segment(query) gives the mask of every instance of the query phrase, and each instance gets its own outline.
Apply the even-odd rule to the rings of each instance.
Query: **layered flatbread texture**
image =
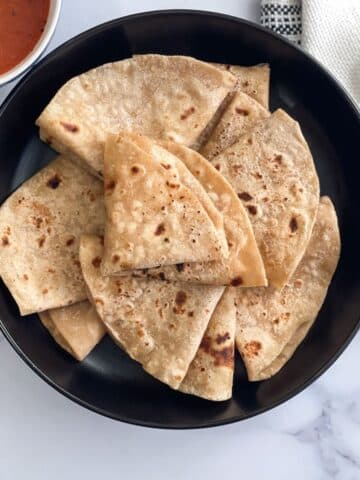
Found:
[[[175,264],[187,261],[193,262],[227,257],[229,252],[223,225],[223,219],[201,185],[180,160],[154,142],[139,134],[124,134],[110,136],[106,144],[104,160],[105,203],[106,209],[105,246],[102,273],[108,275],[120,273],[127,270],[152,267],[160,265]]]
[[[234,87],[234,90],[242,92],[253,98],[255,100],[267,110],[269,107],[270,73],[270,68],[268,64],[261,64],[250,66],[244,66],[224,64],[212,64],[221,69],[232,73],[236,78],[236,83]]]
[[[255,237],[263,259],[269,284],[278,288],[282,288],[291,276],[303,255],[309,241],[319,202],[319,181],[310,150],[303,136],[298,123],[281,110],[277,110],[269,118],[258,124],[235,143],[210,161],[230,183],[247,210],[254,230]]]
[[[236,79],[232,74],[208,64],[189,57],[179,56],[166,56],[151,54],[139,56],[100,66],[70,80],[60,89],[36,121],[40,129],[41,138],[60,152],[70,155],[73,160],[81,162],[97,174],[102,175],[104,144],[109,133],[117,133],[122,130],[129,130],[138,132],[154,138],[175,141],[189,146],[195,143],[198,137],[225,98],[235,85]]]
[[[130,277],[102,277],[100,268],[103,252],[102,238],[84,235],[81,239],[80,258],[83,273],[88,289],[90,298],[111,336],[132,358],[140,363],[147,372],[173,388],[178,388],[185,376],[191,362],[194,358],[214,310],[224,291],[223,287],[202,286],[174,283],[158,280],[141,279]]]
[[[226,289],[211,318],[197,353],[188,370],[186,376],[178,389],[185,393],[192,394],[209,400],[218,401],[223,401],[231,398],[234,373],[234,346],[235,336],[236,314],[234,299],[235,289],[232,287]]]
[[[210,160],[237,141],[239,137],[245,133],[259,122],[270,116],[270,112],[254,99],[242,92],[237,92],[223,113],[217,124],[210,134],[206,143],[201,147],[200,152],[203,156]]]
[[[4,203],[0,209],[0,275],[16,301],[22,315],[38,312],[69,305],[83,300],[87,298],[78,255],[80,235],[84,233],[102,234],[105,219],[103,183],[65,157],[59,157],[19,187]]]
[[[94,308],[87,300],[67,307],[63,307],[42,312],[39,313],[40,320],[47,329],[56,342],[65,350],[77,360],[82,361],[93,349],[98,344],[105,334],[106,330]]]
[[[272,288],[237,290],[235,300],[237,312],[236,345],[244,361],[250,381],[266,379],[277,373],[289,359],[302,341],[313,324],[326,296],[327,291],[338,262],[340,251],[340,238],[335,209],[328,197],[322,197],[320,203],[315,224],[310,241],[303,258],[289,281],[281,291]]]
[[[251,224],[246,211],[240,200],[229,183],[209,162],[196,152],[186,147],[168,141],[160,144],[180,159],[201,184],[215,206],[222,215],[225,232],[229,249],[229,257],[209,262],[179,263],[175,265],[137,271],[136,274],[158,278],[203,284],[247,286],[266,286],[267,282],[263,261],[256,243]]]

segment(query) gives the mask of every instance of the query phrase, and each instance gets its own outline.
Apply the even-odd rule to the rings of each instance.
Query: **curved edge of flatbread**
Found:
[[[188,370],[186,375],[179,388],[181,392],[194,395],[208,400],[217,401],[224,401],[230,399],[232,395],[232,391],[234,372],[234,348],[235,334],[236,314],[234,302],[234,287],[229,287],[225,291],[216,308],[211,318],[197,353]]]
[[[328,197],[321,197],[316,220],[308,247],[302,259],[290,280],[281,291],[272,288],[266,289],[250,289],[246,292],[238,292],[236,297],[237,317],[236,345],[244,361],[250,381],[262,380],[270,377],[279,371],[290,358],[313,324],[326,297],[327,291],[339,259],[341,244],[336,212],[332,203]]]
[[[105,328],[94,307],[87,301],[83,301],[71,306],[54,309],[42,312],[38,314],[42,323],[54,339],[60,346],[77,360],[82,361],[93,349],[98,344],[105,334]]]

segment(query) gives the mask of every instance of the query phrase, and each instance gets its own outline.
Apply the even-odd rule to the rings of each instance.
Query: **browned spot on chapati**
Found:
[[[181,307],[182,306],[177,306],[175,305],[172,310],[173,310],[173,313],[177,315],[180,315],[185,313],[185,308]]]
[[[89,191],[88,189],[87,194],[91,202],[94,202],[96,198],[95,194],[90,190]]]
[[[75,260],[74,259],[73,264],[79,268],[81,267],[80,261],[79,260]]]
[[[194,315],[194,311],[189,311],[188,314],[189,317],[193,317]]]
[[[238,286],[242,284],[243,284],[243,280],[241,276],[236,276],[238,277],[234,277],[231,281],[232,282],[230,282],[232,286]]]
[[[136,166],[132,166],[131,169],[131,173],[135,175],[136,174],[140,171],[139,167],[135,165]]]
[[[236,113],[237,113],[243,116],[247,116],[249,115],[249,111],[248,110],[237,107],[235,109]]]
[[[26,282],[29,278],[27,274],[24,274],[23,277],[23,278]]]
[[[222,334],[218,334],[215,341],[216,341],[217,344],[221,344],[225,342],[231,338],[229,332],[225,332],[225,334],[221,335]]]
[[[67,122],[62,122],[61,120],[60,124],[64,127],[64,129],[72,133],[75,133],[79,131],[79,127],[77,125]]]
[[[238,197],[242,200],[245,201],[249,201],[253,199],[253,197],[247,192],[240,192],[242,193],[238,193]]]
[[[164,223],[160,223],[157,227],[154,233],[157,237],[158,236],[165,232],[165,225]]]
[[[293,234],[298,228],[298,226],[297,219],[295,217],[292,217],[289,224],[290,229]]]
[[[215,170],[216,168],[219,172],[220,170],[220,164],[215,164]]]
[[[226,347],[221,350],[214,350],[212,351],[212,355],[214,358],[214,365],[217,366],[222,366],[227,367],[233,369],[234,365],[234,350],[233,346],[228,346],[230,347]]]
[[[9,239],[7,235],[3,235],[2,240],[2,245],[4,246],[8,246],[10,244]]]
[[[201,349],[204,350],[205,353],[210,353],[212,341],[210,336],[205,335],[202,340],[200,346]]]
[[[253,341],[246,343],[244,347],[245,353],[247,356],[251,357],[258,356],[259,352],[260,351],[262,347],[260,342],[258,341]]]
[[[179,375],[177,375],[173,378],[177,381],[181,381],[182,379],[183,378]]]
[[[257,214],[257,207],[253,205],[247,205],[246,207],[250,214],[255,215]]]
[[[95,298],[94,300],[96,304],[99,304],[104,305],[104,303],[102,299],[100,298]]]
[[[249,81],[243,81],[242,84],[243,87],[248,87],[249,85]]]
[[[180,184],[176,184],[168,181],[166,181],[166,185],[171,188],[179,188],[180,186]]]
[[[98,256],[96,257],[92,260],[92,264],[95,268],[99,268],[101,264],[102,259],[100,259],[102,258]]]
[[[167,170],[171,168],[171,166],[172,165],[168,164],[161,163],[161,166],[165,169]]]
[[[280,155],[276,155],[274,159],[274,160],[279,166],[282,162],[282,155],[278,154]]]
[[[163,272],[160,272],[158,275],[159,279],[163,281],[164,281],[166,280],[165,275]]]
[[[181,306],[185,304],[187,299],[187,294],[183,291],[178,291],[176,295],[175,302],[177,305]]]
[[[119,255],[115,255],[117,254],[113,255],[112,260],[113,263],[117,263],[120,259]]]
[[[56,189],[60,185],[61,181],[62,181],[60,176],[57,174],[55,174],[47,180],[47,185],[49,188]]]
[[[107,191],[111,191],[114,190],[115,186],[116,186],[116,182],[113,180],[110,181],[106,184],[105,188]]]
[[[46,288],[42,290],[42,292],[44,295],[48,293],[48,289]]]
[[[176,268],[179,273],[184,271],[185,267],[184,263],[178,263],[177,265],[176,263]]]
[[[39,229],[40,229],[42,222],[43,224],[43,219],[40,217],[32,217],[32,222],[38,230]]]
[[[224,348],[220,350],[218,350],[212,347],[212,337],[205,335],[202,340],[200,347],[204,352],[213,357],[215,366],[223,366],[233,368],[234,364],[234,349],[233,345]]]
[[[44,244],[46,239],[45,235],[43,235],[37,239],[37,241],[39,248],[42,248]]]
[[[55,270],[53,268],[49,268],[48,271],[48,273],[55,273]]]
[[[75,239],[76,238],[72,237],[70,238],[66,241],[66,245],[69,246],[70,246],[74,243]]]
[[[303,281],[300,279],[296,279],[294,282],[294,287],[297,288],[301,288],[303,284]]]
[[[190,107],[183,112],[180,117],[182,121],[186,119],[195,112],[195,108],[193,107],[194,106]]]
[[[100,236],[99,237],[99,241],[102,246],[104,246],[104,236],[102,235]]]

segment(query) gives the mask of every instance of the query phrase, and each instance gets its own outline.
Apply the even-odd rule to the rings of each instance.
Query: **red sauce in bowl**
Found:
[[[49,11],[50,0],[0,0],[0,75],[10,70],[24,59],[33,49],[43,32],[47,19]]]

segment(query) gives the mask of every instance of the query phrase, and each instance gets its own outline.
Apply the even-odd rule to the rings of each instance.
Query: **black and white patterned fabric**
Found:
[[[288,39],[299,45],[301,44],[302,24],[302,5],[301,0],[261,0],[261,24],[277,33],[282,35]]]

